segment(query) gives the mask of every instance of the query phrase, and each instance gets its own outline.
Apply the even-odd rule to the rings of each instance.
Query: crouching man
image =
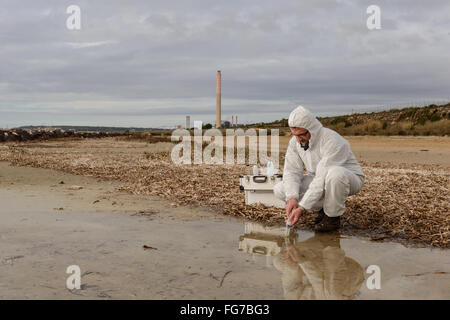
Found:
[[[286,222],[293,226],[298,222],[300,216],[308,210],[320,211],[314,220],[315,224],[315,231],[322,232],[337,230],[340,225],[340,217],[345,211],[345,201],[348,196],[358,193],[363,185],[365,176],[350,147],[349,142],[333,130],[326,128],[304,107],[300,106],[290,113],[288,122],[292,136],[286,153],[283,176],[283,181],[277,184],[273,190],[276,197],[286,202]]]

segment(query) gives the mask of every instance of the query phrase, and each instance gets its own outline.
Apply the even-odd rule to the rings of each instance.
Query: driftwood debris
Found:
[[[135,194],[155,195],[168,199],[174,205],[187,205],[208,207],[227,215],[239,216],[251,220],[272,224],[283,224],[284,210],[260,205],[252,206],[245,205],[244,194],[239,188],[239,175],[245,172],[245,165],[176,165],[172,163],[169,152],[123,152],[143,146],[136,142],[108,139],[53,142],[51,147],[46,146],[38,147],[19,143],[0,146],[0,160],[9,161],[15,165],[54,169],[78,175],[86,175],[119,181],[123,184],[120,189]],[[348,209],[341,219],[341,233],[350,235],[357,234],[369,236],[374,240],[393,240],[444,248],[450,247],[450,168],[434,165],[391,164],[384,162],[371,163],[361,162],[366,176],[365,184],[361,192],[348,198],[346,205]],[[312,229],[314,213],[309,213],[300,219],[299,228]]]

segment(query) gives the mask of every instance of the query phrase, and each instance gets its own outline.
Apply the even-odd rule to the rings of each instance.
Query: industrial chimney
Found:
[[[221,128],[221,71],[217,71],[216,88],[216,128]]]
[[[189,129],[190,129],[191,125],[190,127],[190,116],[186,116],[186,127],[184,128]]]

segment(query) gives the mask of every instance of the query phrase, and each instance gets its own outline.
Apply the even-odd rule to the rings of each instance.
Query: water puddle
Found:
[[[284,228],[266,228],[259,224],[246,222],[243,233],[239,239],[239,249],[242,253],[252,257],[252,260],[267,267],[267,271],[278,275],[283,291],[282,298],[289,299],[430,299],[450,299],[450,255],[448,251],[437,249],[409,248],[393,243],[376,243],[353,237],[343,237],[336,233],[328,234],[301,232],[294,232],[289,238],[285,237]]]
[[[2,190],[0,200],[4,205],[0,210],[0,299],[225,299],[450,299],[450,254],[448,250],[424,248],[407,248],[397,243],[380,243],[354,237],[344,237],[337,234],[318,234],[296,231],[286,238],[284,226],[270,228],[254,223],[231,218],[227,221],[201,220],[187,221],[152,218],[108,213],[86,213],[40,210],[32,198]],[[71,265],[80,266],[82,288],[77,292],[66,289],[67,269]]]

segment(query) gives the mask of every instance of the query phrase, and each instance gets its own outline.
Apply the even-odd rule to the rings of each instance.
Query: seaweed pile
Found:
[[[78,175],[92,176],[121,181],[120,189],[135,194],[146,194],[157,195],[170,200],[177,205],[205,206],[222,213],[270,224],[284,223],[284,210],[261,205],[247,206],[244,201],[244,193],[239,188],[239,175],[246,171],[245,165],[173,165],[168,151],[146,152],[147,143],[137,142],[130,146],[130,142],[107,139],[63,142],[55,141],[43,146],[19,143],[0,145],[0,161],[10,161],[13,165],[54,169]],[[347,212],[342,216],[341,234],[369,236],[374,240],[388,239],[397,241],[443,248],[448,248],[450,243],[450,168],[433,165],[421,165],[360,162],[366,175],[366,182],[361,192],[347,199]],[[314,213],[308,213],[299,221],[299,228],[312,229]],[[135,152],[126,152],[132,148]]]

